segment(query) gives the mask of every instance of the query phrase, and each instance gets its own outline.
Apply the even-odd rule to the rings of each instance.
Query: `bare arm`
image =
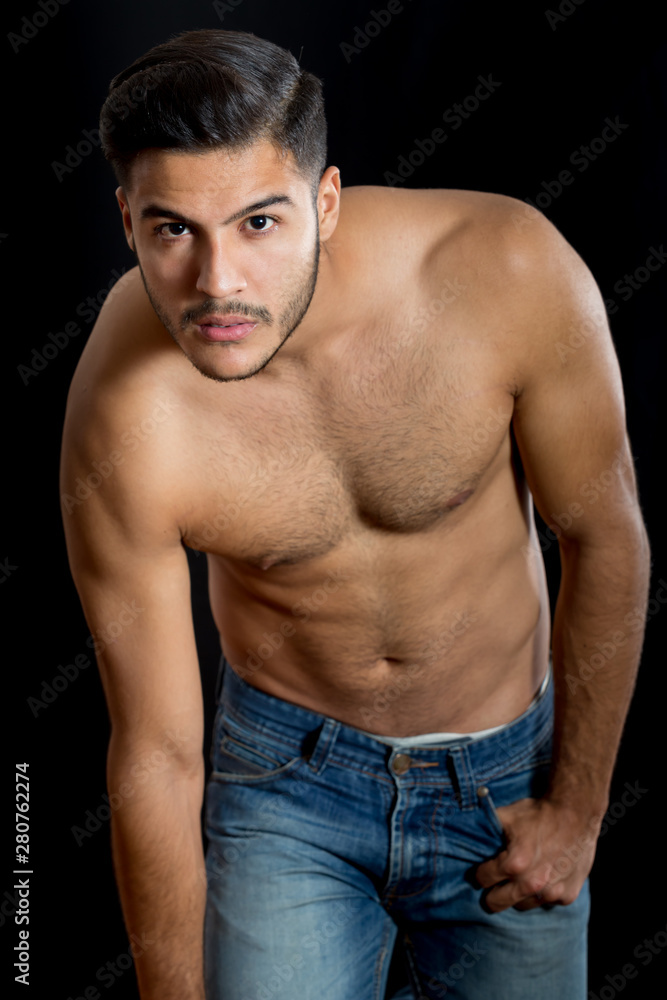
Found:
[[[169,495],[170,471],[159,426],[145,448],[133,452],[126,431],[141,418],[141,411],[124,404],[100,420],[90,408],[88,387],[78,378],[72,388],[64,438],[61,490],[70,564],[95,645],[112,724],[107,776],[110,799],[120,804],[112,815],[112,839],[115,870],[127,929],[130,937],[142,1000],[203,1000],[203,922],[206,885],[200,823],[204,776],[202,694],[191,615],[190,580],[186,555],[164,494]],[[112,453],[123,457],[88,496],[75,486],[82,481]],[[142,395],[140,406],[155,406],[149,394]]]
[[[508,850],[478,870],[479,882],[489,889],[488,906],[498,910],[514,904],[526,909],[544,902],[571,903],[577,896],[592,865],[597,837],[607,806],[611,777],[641,653],[650,563],[648,543],[636,491],[632,457],[626,431],[622,383],[601,296],[587,268],[554,229],[542,219],[519,255],[519,269],[523,271],[522,313],[517,322],[524,361],[514,419],[515,432],[529,486],[540,514],[559,539],[562,573],[552,639],[556,707],[554,755],[550,791],[542,801],[526,800],[498,810],[508,836]],[[538,550],[526,552],[526,558],[542,559]]]

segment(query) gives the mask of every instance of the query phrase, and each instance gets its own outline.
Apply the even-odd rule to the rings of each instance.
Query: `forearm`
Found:
[[[638,520],[598,545],[567,543],[561,547],[562,576],[553,629],[553,655],[556,704],[554,756],[550,798],[601,821],[608,804],[609,787],[621,734],[631,698],[642,648],[650,566],[648,544],[643,527]]]
[[[599,546],[568,541],[561,545],[562,576],[553,629],[553,654],[555,697],[554,754],[550,789],[545,796],[523,799],[496,810],[506,835],[506,849],[477,868],[478,883],[487,890],[486,904],[493,913],[510,908],[529,909],[545,905],[574,903],[592,867],[599,830],[608,803],[609,787],[618,745],[634,685],[642,645],[649,570],[648,544],[641,524],[613,532]]]
[[[149,776],[138,788],[129,763],[111,763],[108,773],[109,789],[122,797],[122,804],[112,818],[112,840],[115,871],[128,933],[135,944],[135,966],[142,1000],[204,1000],[203,965],[203,928],[206,886],[200,820],[203,785],[203,761],[201,772],[191,772],[172,766]],[[134,784],[136,795],[122,795],[122,785]]]

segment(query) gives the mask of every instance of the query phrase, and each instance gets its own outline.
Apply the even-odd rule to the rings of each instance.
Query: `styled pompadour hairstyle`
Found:
[[[326,166],[326,124],[321,80],[301,68],[291,52],[249,33],[206,29],[186,32],[154,47],[113,79],[99,118],[102,148],[121,185],[128,185],[132,161],[142,150],[153,148],[185,152],[202,152],[216,148],[239,149],[265,139],[285,154],[292,153],[299,170],[317,186]]]

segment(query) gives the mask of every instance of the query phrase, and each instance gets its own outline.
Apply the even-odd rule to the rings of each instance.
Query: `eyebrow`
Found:
[[[276,194],[251,204],[236,212],[223,221],[223,225],[228,225],[240,220],[245,217],[276,204],[284,204],[294,208],[294,201],[287,195],[280,195]],[[195,226],[199,224],[178,212],[172,210],[167,207],[152,203],[141,209],[140,219],[159,218],[174,218],[189,226]]]

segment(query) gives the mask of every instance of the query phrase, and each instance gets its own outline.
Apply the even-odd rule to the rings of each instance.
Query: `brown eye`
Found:
[[[173,237],[178,237],[184,234],[188,228],[185,224],[179,223],[168,223],[160,227],[161,234]]]
[[[258,232],[265,231],[276,221],[271,217],[261,215],[250,217],[247,221],[252,230]]]

